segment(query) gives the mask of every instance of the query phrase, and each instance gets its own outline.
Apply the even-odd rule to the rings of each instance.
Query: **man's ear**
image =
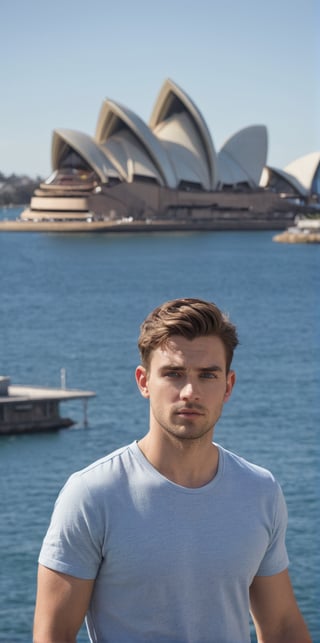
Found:
[[[136,369],[135,373],[136,381],[137,385],[142,396],[146,398],[149,398],[148,382],[146,368],[141,365],[139,365]]]
[[[236,376],[235,371],[231,370],[230,370],[227,375],[227,383],[226,390],[224,398],[224,402],[228,401],[230,397],[236,380]]]

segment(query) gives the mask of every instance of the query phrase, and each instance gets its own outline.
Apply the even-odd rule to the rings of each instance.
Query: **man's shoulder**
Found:
[[[242,456],[220,446],[219,447],[220,453],[222,454],[225,472],[232,472],[238,476],[242,476],[252,481],[257,481],[268,482],[272,484],[276,482],[274,475],[270,470],[260,465],[253,463]]]
[[[131,448],[134,443],[128,444],[120,447],[110,452],[98,459],[94,461],[79,471],[80,474],[85,473],[92,470],[96,468],[115,461],[123,459]]]
[[[115,481],[122,475],[124,469],[127,469],[132,461],[133,455],[133,447],[135,443],[131,443],[116,449],[72,474],[69,479],[69,482],[82,481],[87,485],[92,485],[104,483],[109,479]]]

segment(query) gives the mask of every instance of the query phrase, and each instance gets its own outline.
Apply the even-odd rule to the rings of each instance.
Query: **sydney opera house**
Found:
[[[193,101],[177,84],[168,79],[164,83],[157,98],[148,124],[128,108],[108,98],[103,102],[98,118],[94,136],[68,129],[57,129],[52,134],[52,175],[36,189],[29,207],[20,215],[20,220],[33,227],[61,226],[65,229],[121,230],[170,229],[266,229],[284,229],[297,213],[320,209],[320,153],[314,153],[295,161],[282,170],[267,166],[268,135],[265,125],[252,125],[236,133],[217,151],[203,116]]]

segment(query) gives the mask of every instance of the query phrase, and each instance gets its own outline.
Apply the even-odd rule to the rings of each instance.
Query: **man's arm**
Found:
[[[95,580],[83,580],[51,570],[39,564],[38,575],[38,584],[34,623],[34,643],[75,643],[77,634],[82,624],[89,605]]]
[[[300,612],[296,602],[288,572],[286,570],[273,576],[256,576],[250,588],[250,593],[251,611],[259,643],[312,643],[307,627]]]

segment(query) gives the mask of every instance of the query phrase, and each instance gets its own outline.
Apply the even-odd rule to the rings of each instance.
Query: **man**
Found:
[[[212,441],[214,428],[234,386],[235,374],[231,367],[233,352],[238,342],[236,328],[215,305],[198,299],[181,299],[168,302],[154,310],[142,324],[139,342],[141,365],[136,368],[136,381],[142,396],[150,402],[150,427],[143,438],[103,458],[70,478],[58,499],[40,555],[34,630],[34,643],[73,643],[85,617],[91,642],[104,643],[246,643],[250,642],[249,609],[253,618],[259,643],[310,643],[311,639],[295,600],[287,569],[288,561],[285,545],[286,507],[281,490],[271,473],[246,461]]]

